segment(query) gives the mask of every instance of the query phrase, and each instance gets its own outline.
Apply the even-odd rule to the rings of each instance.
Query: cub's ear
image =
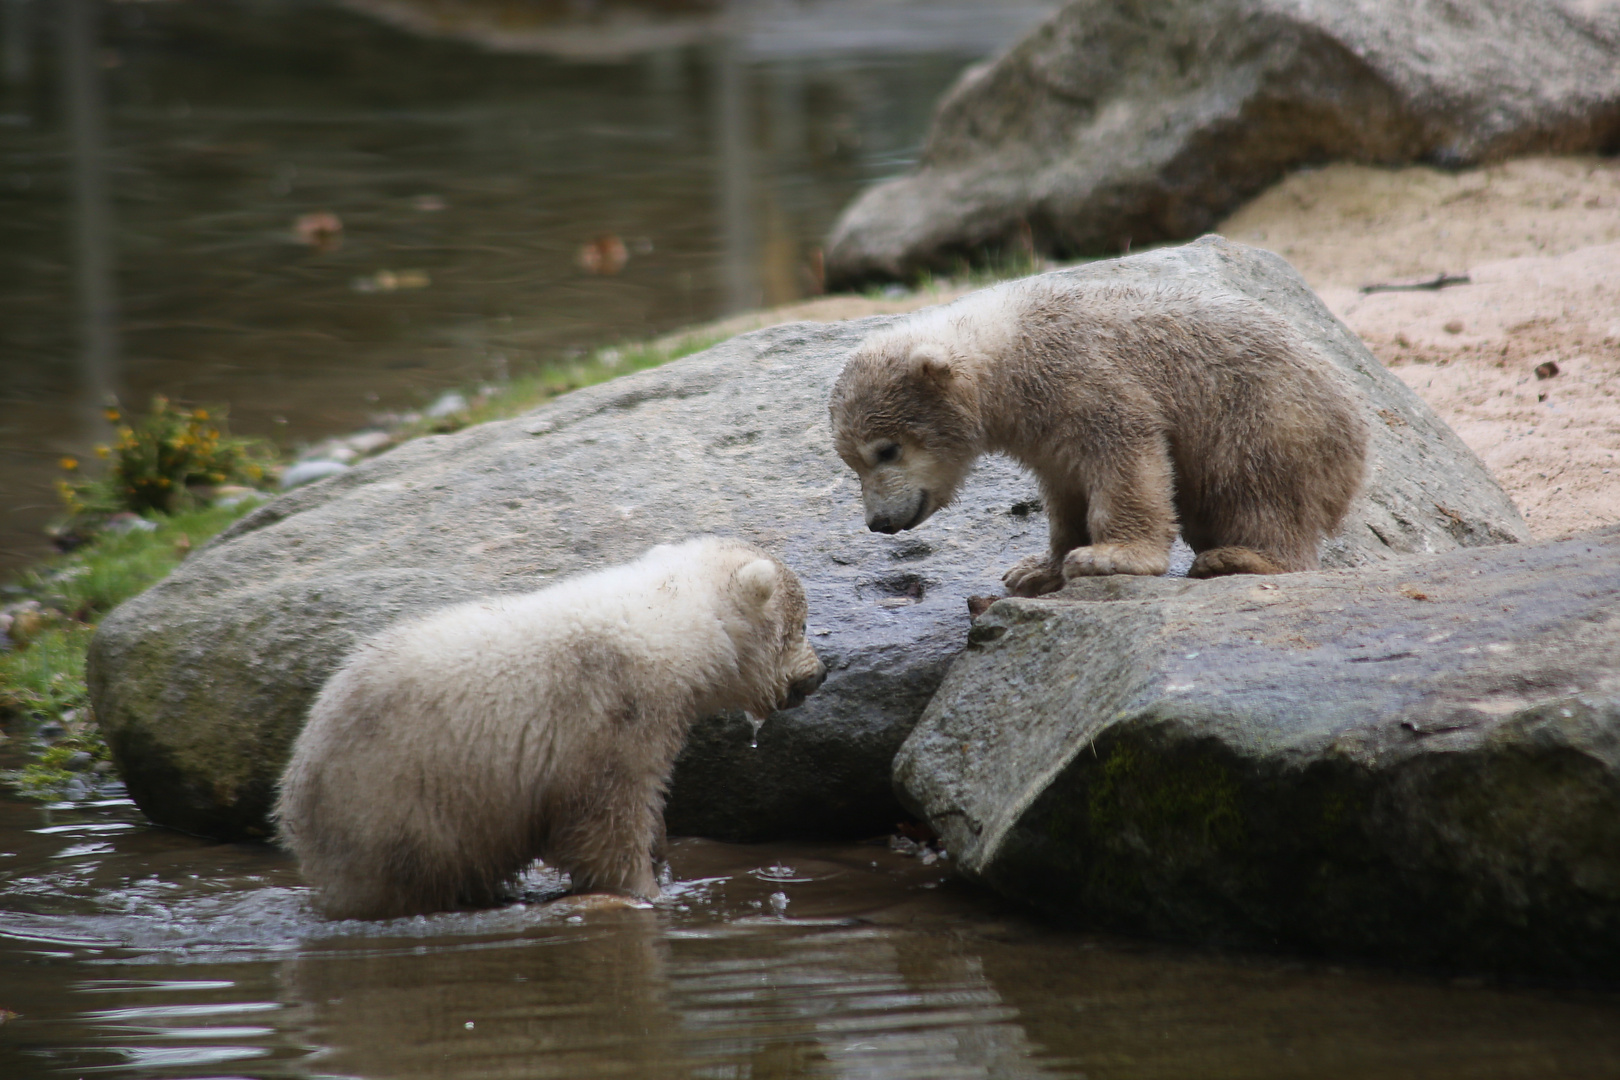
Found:
[[[757,606],[762,606],[769,601],[777,587],[777,567],[768,559],[756,559],[741,568],[737,573],[737,582],[743,596],[750,602]]]
[[[913,374],[929,384],[941,389],[950,385],[956,374],[946,353],[936,345],[919,345],[913,349],[910,359]]]

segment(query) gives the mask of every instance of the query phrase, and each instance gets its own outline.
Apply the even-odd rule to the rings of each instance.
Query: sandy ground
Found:
[[[1293,176],[1234,215],[1220,230],[1230,238],[1275,250],[1295,265],[1334,311],[1481,456],[1524,514],[1534,536],[1543,540],[1620,521],[1620,390],[1620,161],[1612,159],[1529,159],[1452,175],[1427,169],[1378,170],[1342,165]],[[1362,285],[1436,276],[1466,272],[1471,282],[1437,291],[1361,293]]]
[[[1230,238],[1274,251],[1286,257],[1371,350],[1431,406],[1487,464],[1541,540],[1620,521],[1620,415],[1620,159],[1534,158],[1453,174],[1426,168],[1382,169],[1340,165],[1295,174],[1233,215],[1217,230]],[[834,296],[738,317],[695,332],[724,336],[788,320],[824,321],[909,310],[950,299],[966,289],[948,287],[897,297]],[[1362,293],[1361,286],[1431,279],[1443,273],[1471,279],[1438,291]]]

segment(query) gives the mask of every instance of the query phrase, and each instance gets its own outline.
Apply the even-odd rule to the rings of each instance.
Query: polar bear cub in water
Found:
[[[283,776],[276,811],[281,840],[298,858],[330,917],[386,917],[490,903],[537,857],[571,874],[574,888],[652,897],[658,893],[655,860],[662,846],[664,798],[673,763],[695,718],[738,707],[758,718],[796,704],[819,686],[826,672],[805,638],[806,600],[797,576],[776,560],[740,540],[704,538],[654,549],[632,563],[573,578],[533,593],[460,604],[389,629],[358,647],[318,695]]]

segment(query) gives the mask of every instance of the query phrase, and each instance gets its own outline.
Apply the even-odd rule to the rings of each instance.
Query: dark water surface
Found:
[[[0,1024],[0,1076],[261,1077],[788,1078],[1596,1077],[1620,1075],[1620,998],[1584,992],[1503,988],[1251,957],[1225,957],[1045,931],[954,880],[944,864],[929,866],[881,846],[781,844],[748,848],[687,839],[673,845],[676,886],[651,910],[583,910],[541,903],[383,923],[321,922],[289,859],[270,848],[209,843],[144,825],[127,802],[50,810],[9,801],[0,805],[0,1007],[20,1015]]]
[[[42,554],[62,454],[84,455],[101,437],[100,402],[109,392],[142,409],[154,393],[231,406],[234,430],[293,444],[364,426],[372,413],[420,406],[444,389],[491,382],[619,340],[634,340],[740,309],[788,301],[816,290],[816,250],[841,207],[866,183],[903,170],[915,157],[935,100],[967,63],[1008,43],[1053,5],[1052,0],[768,0],[730,5],[674,0],[649,5],[689,16],[648,42],[612,29],[639,5],[595,2],[509,5],[514,11],[563,12],[547,23],[604,46],[592,61],[498,52],[420,37],[316,0],[0,0],[0,571]],[[606,234],[619,238],[629,259],[617,275],[590,274],[578,264],[581,247]],[[294,236],[299,216],[325,212],[342,220],[342,245],[323,250]],[[500,13],[496,0],[470,5]]]

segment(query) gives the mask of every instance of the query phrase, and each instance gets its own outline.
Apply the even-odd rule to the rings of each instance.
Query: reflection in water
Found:
[[[32,76],[32,0],[0,0],[0,77],[10,86],[19,86],[26,83]]]
[[[1620,995],[1488,987],[1255,957],[1226,957],[1052,932],[1022,921],[943,871],[876,846],[673,844],[677,885],[653,910],[585,909],[538,903],[380,923],[320,921],[288,858],[268,848],[214,844],[140,825],[128,801],[49,812],[0,799],[0,1009],[22,1014],[0,1026],[0,1075],[12,1080],[99,1072],[148,1080],[228,1076],[592,1080],[611,1077],[886,1078],[1202,1077],[1313,1078],[1596,1076],[1620,1074]]]
[[[347,944],[308,950],[282,968],[287,999],[299,1003],[290,1018],[303,1025],[312,1041],[329,1049],[320,1055],[320,1069],[361,1076],[416,1077],[506,1077],[679,1076],[678,1025],[669,1003],[669,944],[653,911],[622,910],[592,914],[589,928],[500,943],[437,943],[418,950],[356,948]]]
[[[73,245],[75,270],[76,320],[80,337],[77,371],[79,428],[86,443],[100,439],[106,427],[101,411],[116,397],[117,319],[113,240],[113,217],[106,176],[106,131],[97,48],[97,12],[95,0],[60,0],[61,76],[71,150]]]
[[[980,1077],[1015,1080],[1046,1075],[1036,1064],[1015,1017],[981,975],[977,958],[950,955],[929,942],[862,927],[805,928],[785,922],[675,930],[657,912],[623,911],[592,916],[589,929],[524,942],[521,946],[412,954],[394,952],[351,955],[354,950],[309,951],[287,965],[286,985],[312,1038],[330,1048],[320,1066],[362,1076],[445,1077],[736,1076],[758,1078],[817,1077],[861,1078]]]
[[[755,263],[751,174],[747,133],[748,84],[736,36],[730,25],[738,0],[729,0],[725,7],[721,33],[711,48],[714,52],[715,118],[723,283],[722,313],[731,314],[760,306],[761,297],[754,268]]]

